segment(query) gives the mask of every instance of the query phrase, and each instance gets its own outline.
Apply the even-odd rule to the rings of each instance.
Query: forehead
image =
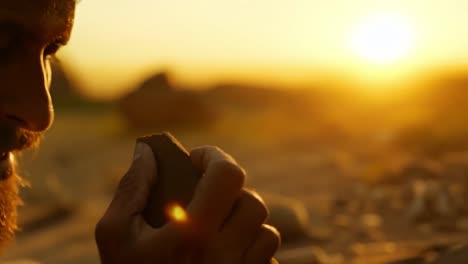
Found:
[[[1,0],[0,4],[6,8],[14,10],[26,10],[33,11],[37,10],[46,11],[63,11],[69,8],[75,4],[76,0]]]
[[[70,34],[73,23],[76,0],[0,0],[0,23],[12,23],[22,27],[32,32],[40,32],[41,37],[45,37],[49,34],[53,35],[58,34]]]

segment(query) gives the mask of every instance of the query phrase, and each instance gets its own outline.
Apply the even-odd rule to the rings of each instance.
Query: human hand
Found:
[[[134,160],[132,166],[122,179],[115,195],[105,214],[96,226],[96,239],[102,263],[106,264],[125,263],[169,263],[178,264],[201,263],[205,264],[232,263],[260,264],[265,263],[278,263],[272,258],[280,243],[279,233],[273,227],[263,224],[269,213],[259,196],[243,188],[245,176],[244,172],[231,157],[216,147],[204,147],[193,150],[190,155],[194,166],[201,170],[204,175],[199,181],[192,200],[186,209],[187,221],[182,222],[172,221],[160,228],[155,229],[148,225],[141,214],[146,206],[152,186],[157,180],[156,172],[157,168],[152,151],[146,144],[137,143]]]

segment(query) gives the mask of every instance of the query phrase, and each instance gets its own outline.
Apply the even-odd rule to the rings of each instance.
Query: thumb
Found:
[[[121,180],[112,202],[108,210],[114,215],[124,218],[138,215],[143,211],[146,206],[148,198],[152,187],[156,181],[156,164],[153,152],[147,144],[140,142],[136,143],[132,165],[128,171]]]

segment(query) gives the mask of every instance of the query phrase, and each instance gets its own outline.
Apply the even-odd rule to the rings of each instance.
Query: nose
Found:
[[[53,111],[53,107],[49,91],[51,74],[50,73],[50,67],[42,59],[38,58],[37,60],[32,60],[22,63],[17,63],[8,70],[3,82],[4,86],[0,84],[0,114],[3,118],[13,122],[18,126],[31,131],[40,132],[47,130],[51,126],[54,116]]]

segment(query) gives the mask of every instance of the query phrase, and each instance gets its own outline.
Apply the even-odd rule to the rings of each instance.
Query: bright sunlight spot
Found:
[[[167,207],[167,213],[170,219],[173,221],[181,223],[187,222],[188,217],[186,211],[180,205],[176,204],[172,204]]]
[[[407,55],[413,44],[414,33],[408,20],[400,16],[394,15],[380,15],[369,17],[360,22],[354,29],[351,36],[351,45],[354,52],[360,57],[374,64],[388,64],[397,62],[404,58]]]

